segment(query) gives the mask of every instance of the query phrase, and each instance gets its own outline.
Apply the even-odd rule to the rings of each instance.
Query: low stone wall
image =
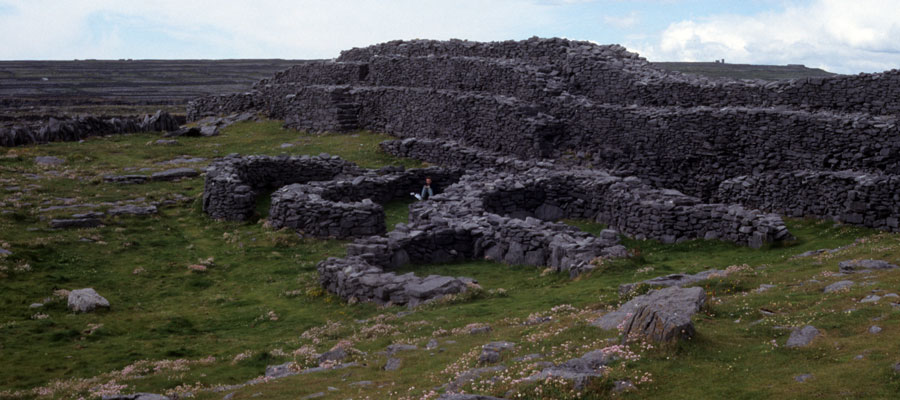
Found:
[[[866,226],[889,231],[900,231],[900,206],[898,196],[900,192],[900,176],[871,174],[849,171],[829,172],[802,170],[801,171],[769,173],[736,177],[722,182],[716,195],[722,201],[734,202],[795,217],[822,216],[846,223]]]
[[[91,116],[63,119],[50,118],[46,123],[40,123],[28,126],[0,127],[0,146],[8,147],[46,143],[60,141],[77,141],[93,136],[116,134],[144,132],[157,132],[174,131],[179,128],[180,122],[177,118],[165,112],[160,111],[151,116],[127,118],[111,118],[107,119]]]
[[[422,278],[410,273],[400,275],[390,272],[386,272],[381,268],[370,264],[362,258],[352,256],[344,258],[328,258],[317,265],[320,282],[325,289],[347,300],[368,301],[382,305],[386,304],[414,306],[445,295],[465,292],[470,285],[478,283],[470,278],[457,278],[433,275]]]
[[[379,205],[395,199],[409,198],[411,192],[419,193],[426,177],[431,177],[434,182],[449,186],[457,181],[462,173],[458,170],[446,170],[439,168],[427,168],[406,171],[379,176],[372,172],[351,180],[338,180],[285,186],[273,193],[268,220],[274,228],[289,227],[299,232],[317,237],[331,237],[342,238],[366,236],[386,233],[384,210]]]
[[[246,220],[253,214],[258,196],[267,190],[273,190],[289,184],[329,180],[344,176],[356,176],[363,173],[355,164],[343,160],[338,157],[325,154],[313,157],[307,156],[250,156],[242,157],[236,153],[215,161],[207,169],[203,199],[203,209],[210,217],[231,220]]]
[[[502,156],[498,154],[466,147],[454,142],[443,142],[435,140],[407,139],[382,143],[382,148],[393,155],[417,158],[442,165],[451,166],[473,163],[486,168],[497,168],[511,173],[487,178],[478,175],[464,179],[460,196],[471,196],[486,184],[494,189],[485,192],[480,199],[486,211],[521,218],[533,217],[546,220],[556,220],[564,218],[588,219],[605,223],[631,237],[656,239],[667,243],[699,238],[718,239],[758,247],[765,243],[790,239],[791,236],[780,217],[731,204],[707,204],[698,199],[673,190],[654,189],[635,177],[622,177],[611,175],[603,171],[577,168],[572,169],[546,162],[527,162]],[[740,203],[732,199],[729,203]]]

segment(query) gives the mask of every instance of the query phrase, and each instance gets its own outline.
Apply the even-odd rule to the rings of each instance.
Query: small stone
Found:
[[[318,358],[318,362],[321,363],[327,361],[340,361],[344,360],[347,356],[346,351],[342,348],[337,348],[330,351],[321,354]]]
[[[57,165],[64,164],[65,160],[57,157],[51,156],[37,156],[34,160],[36,164],[43,165]]]
[[[78,312],[90,312],[95,310],[98,308],[109,308],[110,304],[108,300],[99,295],[93,288],[72,290],[68,295],[68,308],[73,311]]]
[[[389,358],[386,362],[385,366],[382,368],[386,371],[394,371],[400,369],[400,368],[402,364],[402,360],[398,358]]]
[[[881,296],[876,295],[872,294],[872,295],[867,296],[859,301],[859,303],[869,303],[876,302],[881,299]]]
[[[493,330],[492,329],[491,327],[486,325],[487,326],[476,327],[472,328],[469,330],[469,334],[472,335],[484,333],[487,333]]]
[[[794,377],[794,380],[801,383],[813,378],[813,375],[811,374],[802,374]]]
[[[39,308],[43,307],[43,304],[41,303],[33,303],[28,307],[31,309]]]
[[[881,332],[882,330],[882,328],[876,325],[872,325],[868,330],[869,333],[872,334],[877,334]]]
[[[839,281],[825,287],[823,290],[824,293],[832,293],[842,291],[846,291],[854,285],[854,281],[845,280]]]
[[[820,331],[810,324],[802,328],[796,329],[792,332],[785,346],[789,348],[805,347],[809,345],[814,339],[820,335]]]
[[[426,345],[426,349],[431,350],[432,350],[438,347],[439,345],[438,341],[435,339],[431,339]]]
[[[761,293],[769,290],[776,287],[776,285],[766,284],[762,284],[754,291],[757,293]]]
[[[624,380],[614,382],[613,392],[617,393],[622,392],[636,390],[636,388],[631,381]]]

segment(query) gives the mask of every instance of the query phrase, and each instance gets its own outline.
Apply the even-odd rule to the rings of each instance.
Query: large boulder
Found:
[[[638,335],[657,342],[672,342],[682,339],[690,339],[695,333],[691,318],[705,302],[705,294],[702,288],[696,287],[689,288],[669,287],[636,297],[622,306],[616,311],[609,313],[594,321],[592,325],[608,330],[622,328],[626,338],[631,335]]]
[[[68,297],[68,309],[77,312],[91,312],[99,308],[109,308],[110,304],[107,299],[101,296],[92,288],[85,288],[71,291]]]

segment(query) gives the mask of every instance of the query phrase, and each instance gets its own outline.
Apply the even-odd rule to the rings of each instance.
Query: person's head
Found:
[[[426,177],[425,181],[426,185],[431,185],[432,181],[431,177]]]

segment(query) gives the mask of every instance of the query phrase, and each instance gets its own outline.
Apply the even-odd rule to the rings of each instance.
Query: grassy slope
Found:
[[[267,398],[295,398],[322,391],[329,398],[418,398],[474,364],[479,346],[491,340],[509,340],[519,344],[515,354],[544,353],[549,361],[561,361],[605,345],[616,333],[600,332],[586,324],[602,310],[618,303],[617,285],[664,274],[748,264],[749,268],[703,283],[711,299],[705,312],[696,318],[698,338],[675,347],[640,351],[640,358],[612,368],[609,381],[596,383],[589,397],[604,397],[612,380],[649,375],[651,380],[626,397],[652,398],[895,397],[900,393],[898,378],[890,373],[890,365],[898,360],[898,311],[886,302],[859,304],[853,302],[875,289],[900,292],[900,271],[880,273],[845,294],[821,295],[821,287],[840,278],[822,272],[837,270],[837,261],[857,257],[900,261],[898,236],[815,221],[789,221],[798,241],[787,246],[754,250],[723,243],[698,241],[666,246],[652,241],[625,241],[638,255],[627,260],[609,261],[591,275],[574,280],[531,267],[507,266],[484,261],[412,268],[415,272],[473,276],[487,290],[397,318],[398,308],[379,309],[367,304],[348,305],[324,293],[316,286],[314,264],[323,257],[343,254],[343,242],[299,239],[290,232],[272,232],[259,223],[243,224],[209,221],[198,207],[203,178],[125,187],[102,183],[98,177],[131,166],[164,169],[154,163],[183,155],[212,157],[233,152],[269,154],[337,154],[368,167],[396,163],[417,167],[415,161],[394,159],[375,150],[384,136],[369,134],[315,136],[280,130],[278,122],[238,124],[216,138],[184,138],[179,146],[148,146],[154,135],[123,136],[10,150],[0,161],[0,187],[40,185],[19,197],[4,189],[2,210],[18,210],[0,215],[0,244],[16,253],[0,262],[5,269],[0,284],[0,394],[37,387],[55,379],[91,378],[146,359],[157,363],[142,378],[106,376],[82,385],[68,379],[56,397],[91,393],[90,388],[114,379],[128,391],[172,392],[242,382],[262,374],[265,366],[295,360],[306,366],[316,364],[302,355],[283,355],[307,345],[322,353],[343,339],[362,352],[352,356],[361,367],[293,377],[237,390],[234,399],[261,393]],[[51,232],[42,218],[71,212],[34,213],[37,203],[61,204],[63,197],[95,202],[144,197],[158,200],[179,192],[193,200],[164,208],[158,217],[116,219],[103,228]],[[109,312],[81,315],[68,314],[61,299],[35,311],[27,306],[52,294],[53,290],[94,287],[114,305]],[[393,372],[382,371],[384,347],[393,342],[412,342],[422,346],[435,335],[443,350],[400,353],[404,368]],[[789,350],[782,348],[789,331],[777,328],[811,323],[826,332],[810,349]],[[579,397],[545,384],[538,388],[502,381],[478,384],[477,391],[499,395],[515,387],[534,399],[536,389],[550,397]],[[62,178],[32,164],[34,155],[55,155],[67,158]],[[862,237],[864,244],[819,258],[790,259],[803,251],[847,245]],[[405,219],[406,201],[387,205],[388,227]],[[494,331],[474,336],[453,329],[472,323],[490,323]],[[535,312],[555,316],[553,323],[524,327],[520,322]],[[206,273],[190,272],[186,267],[210,256],[216,260]],[[513,363],[506,356],[511,376],[536,368],[531,363]],[[597,223],[569,221],[590,232],[601,228]],[[751,292],[763,282],[779,286],[763,294]],[[158,362],[166,359],[195,360],[185,367]],[[793,376],[810,372],[816,377],[805,383],[794,382]],[[865,332],[875,323],[886,329],[876,336]],[[197,392],[199,398],[221,398],[222,393]],[[361,379],[375,382],[368,387],[350,386]],[[777,313],[763,320],[760,307]],[[21,173],[37,173],[40,179],[29,179]],[[234,361],[240,353],[251,354],[247,359]],[[91,334],[89,324],[103,324]],[[32,319],[38,313],[49,315],[46,319]],[[281,150],[285,141],[298,145]],[[217,361],[196,362],[212,355]]]

